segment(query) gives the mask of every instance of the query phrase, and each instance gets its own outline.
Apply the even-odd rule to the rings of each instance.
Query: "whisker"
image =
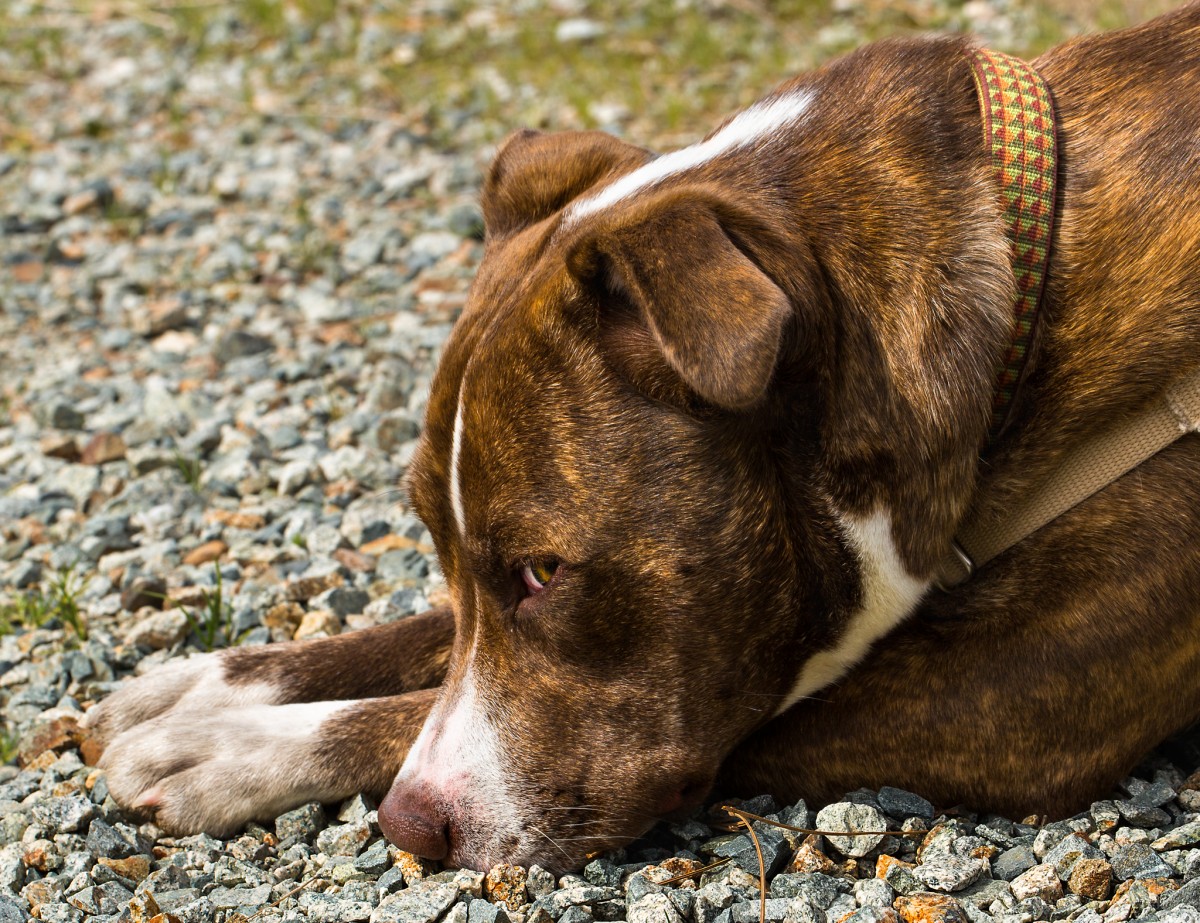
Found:
[[[573,861],[572,856],[553,838],[548,835],[536,826],[529,825],[531,830],[537,833],[541,836],[562,853],[569,863]]]

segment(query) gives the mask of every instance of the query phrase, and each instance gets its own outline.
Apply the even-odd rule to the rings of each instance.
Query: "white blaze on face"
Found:
[[[685,172],[712,160],[725,153],[770,139],[803,114],[811,104],[814,94],[809,91],[794,91],[757,103],[740,113],[708,139],[658,158],[613,182],[594,195],[579,201],[569,209],[562,226],[569,226],[584,217],[604,209],[644,188],[652,187],[670,176]]]
[[[452,700],[441,699],[430,715],[409,752],[397,776],[397,783],[426,785],[473,827],[487,830],[483,837],[492,839],[520,834],[522,827],[511,780],[504,771],[507,761],[503,745],[475,683],[476,651],[473,644],[465,672]]]
[[[450,459],[449,484],[451,507],[461,535],[465,536],[466,532],[465,514],[462,500],[460,478],[460,460],[463,424],[463,396],[461,388],[459,397],[454,425]]]
[[[841,514],[838,518],[844,534],[857,556],[862,573],[863,597],[861,608],[853,614],[845,630],[832,648],[815,654],[804,663],[796,682],[777,712],[781,713],[801,699],[836,681],[865,656],[871,645],[913,612],[930,586],[930,582],[916,579],[905,568],[894,543],[890,513],[883,508],[868,516]]]

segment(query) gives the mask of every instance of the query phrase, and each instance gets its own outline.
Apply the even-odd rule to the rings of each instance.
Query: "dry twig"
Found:
[[[748,814],[725,804],[724,810],[732,816],[737,817],[746,830],[751,839],[755,849],[759,866],[760,900],[760,923],[766,923],[766,897],[767,893],[766,870],[760,843],[756,832],[749,818],[756,817],[756,815]]]

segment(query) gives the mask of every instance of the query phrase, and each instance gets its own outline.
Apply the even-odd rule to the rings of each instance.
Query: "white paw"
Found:
[[[174,834],[203,832],[226,837],[251,820],[267,820],[308,800],[335,800],[353,793],[341,790],[348,784],[320,762],[321,724],[340,711],[356,704],[352,701],[199,709],[186,707],[187,696],[168,713],[140,722],[111,738],[99,764],[106,771],[109,790],[122,807],[153,813],[157,825]]]
[[[248,681],[230,682],[226,675],[224,651],[171,660],[138,677],[126,681],[119,690],[88,711],[83,723],[94,739],[103,747],[128,729],[174,709],[207,712],[220,708],[239,705],[270,704],[276,700],[279,691],[267,683]]]

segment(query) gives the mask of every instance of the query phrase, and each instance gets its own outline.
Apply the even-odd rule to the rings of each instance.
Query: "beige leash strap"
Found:
[[[942,562],[939,585],[948,588],[964,582],[979,568],[1188,433],[1200,431],[1200,373],[1195,373],[1172,386],[1163,397],[1144,413],[1126,423],[1098,435],[1071,452],[1049,478],[1035,487],[1006,515],[991,522],[969,513],[960,527],[951,552]]]

